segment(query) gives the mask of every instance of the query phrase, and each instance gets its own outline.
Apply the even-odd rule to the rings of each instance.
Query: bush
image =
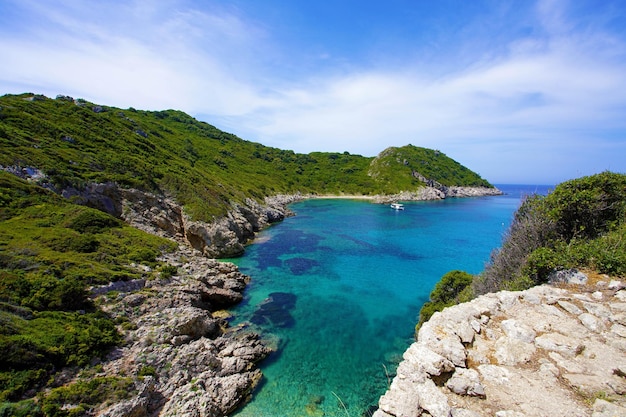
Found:
[[[166,264],[159,269],[160,275],[161,278],[166,279],[170,278],[178,273],[178,267],[172,265]]]
[[[85,415],[86,411],[106,401],[117,401],[128,398],[132,395],[134,385],[129,378],[109,377],[99,377],[86,381],[81,381],[65,386],[53,389],[47,395],[42,394],[38,397],[42,408],[46,416],[51,417],[61,417],[80,416]],[[69,409],[63,406],[70,404],[75,406]]]
[[[504,237],[502,246],[491,254],[491,258],[483,273],[473,282],[473,290],[477,295],[497,291],[503,288],[505,282],[512,280],[521,275],[521,270],[531,252],[545,245],[554,235],[554,222],[544,214],[543,201],[545,197],[534,195],[526,198],[514,215],[512,223]]]
[[[114,227],[120,227],[121,223],[119,220],[107,214],[94,209],[83,209],[82,211],[68,222],[67,227],[81,233],[100,233]]]
[[[157,251],[150,248],[138,248],[128,255],[129,259],[134,262],[143,263],[151,263],[155,262],[155,258],[160,254]]]
[[[4,403],[0,404],[0,417],[43,417],[43,414],[37,404],[32,400],[28,400],[15,403]]]
[[[574,238],[593,239],[615,228],[624,221],[626,214],[626,175],[604,172],[604,173],[565,182],[559,185],[545,200],[546,212],[556,223],[556,228],[559,238],[567,242]]]
[[[568,181],[559,185],[547,197],[533,196],[526,199],[516,213],[501,248],[492,254],[490,262],[483,273],[473,284],[473,290],[477,295],[504,289],[522,289],[545,282],[549,274],[556,269],[569,268],[593,268],[602,273],[626,274],[626,221],[626,175],[605,172],[596,175]]]
[[[443,310],[446,307],[470,300],[472,298],[470,285],[473,280],[473,276],[465,271],[454,270],[445,274],[435,286],[430,295],[429,302],[425,303],[420,312],[420,318],[418,327],[432,316],[435,312]]]
[[[532,252],[528,257],[522,269],[522,275],[529,278],[530,282],[537,284],[541,283],[553,270],[565,268],[564,262],[559,255],[553,249],[546,247],[540,247]]]

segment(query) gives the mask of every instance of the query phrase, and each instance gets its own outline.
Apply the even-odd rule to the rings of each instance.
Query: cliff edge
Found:
[[[491,293],[434,314],[420,329],[416,341],[406,351],[388,391],[381,397],[374,417],[407,417],[422,416],[445,417],[469,417],[492,416],[502,417],[577,416],[603,417],[626,416],[626,286],[622,282],[605,279],[589,284],[542,285],[524,291]]]

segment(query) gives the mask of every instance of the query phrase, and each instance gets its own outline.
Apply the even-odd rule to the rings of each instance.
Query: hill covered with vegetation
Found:
[[[480,275],[474,276],[462,271],[452,271],[443,276],[430,295],[430,301],[421,309],[420,324],[428,319],[433,313],[451,305],[466,301],[480,295],[501,290],[522,290],[548,282],[550,276],[556,271],[575,269],[618,277],[626,277],[626,174],[604,172],[598,174],[568,181],[560,184],[547,196],[533,195],[526,198],[517,211],[501,247],[493,253],[489,263]]]
[[[0,166],[35,167],[44,172],[57,190],[72,187],[79,189],[89,183],[115,182],[124,188],[134,188],[174,197],[193,219],[209,221],[228,212],[232,202],[241,202],[248,198],[260,200],[267,196],[294,193],[345,194],[392,194],[426,186],[424,179],[435,181],[444,185],[471,186],[491,186],[488,182],[438,151],[410,146],[388,149],[376,158],[340,153],[315,152],[304,154],[268,147],[239,138],[176,110],[146,111],[102,106],[65,96],[52,99],[32,94],[0,96]]]

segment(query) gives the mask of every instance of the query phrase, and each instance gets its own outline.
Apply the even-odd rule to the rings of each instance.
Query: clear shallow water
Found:
[[[412,341],[419,311],[436,282],[449,270],[459,269],[475,274],[481,272],[492,250],[498,247],[522,196],[533,192],[546,193],[546,186],[498,186],[506,196],[456,199],[433,202],[410,202],[405,204],[405,210],[397,212],[384,205],[352,200],[308,200],[290,206],[298,214],[262,232],[243,257],[232,260],[245,273],[252,277],[243,302],[234,310],[235,320],[231,325],[248,325],[275,342],[279,349],[260,365],[265,377],[252,401],[235,415],[239,417],[324,416],[360,416],[375,404],[387,388],[404,351]]]

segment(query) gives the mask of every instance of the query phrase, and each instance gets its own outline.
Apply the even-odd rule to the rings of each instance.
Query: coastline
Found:
[[[448,198],[463,198],[504,195],[504,193],[496,187],[475,187],[453,186],[447,187],[445,186],[435,187],[428,186],[419,188],[414,191],[403,191],[399,193],[386,195],[331,194],[318,194],[301,195],[302,199],[335,199],[362,200],[371,201],[378,204],[385,204],[400,201],[427,201],[440,200]]]
[[[327,194],[320,195],[311,195],[310,199],[334,199],[357,200],[368,200],[370,201],[375,200],[379,196],[363,195],[347,195],[343,194],[339,195]]]

